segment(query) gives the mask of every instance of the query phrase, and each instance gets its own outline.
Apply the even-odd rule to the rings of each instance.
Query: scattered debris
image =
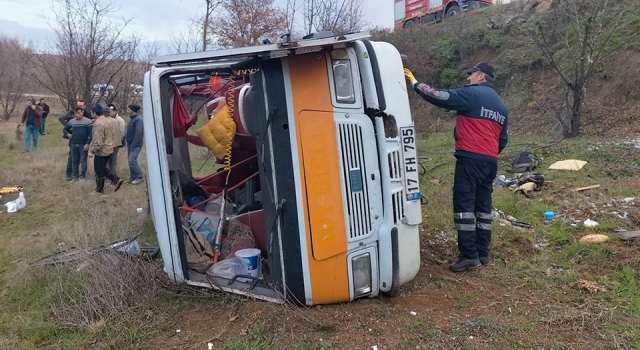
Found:
[[[640,231],[618,231],[614,233],[616,237],[617,237],[622,240],[628,241],[633,240],[637,238],[640,238]]]
[[[586,227],[594,227],[598,226],[598,222],[588,219],[584,221],[583,224]]]
[[[565,160],[556,162],[552,164],[549,168],[551,170],[572,170],[576,171],[582,169],[587,163],[586,161],[570,159],[569,160]]]
[[[410,314],[414,316],[418,315],[417,314],[415,311],[411,311]]]
[[[19,197],[15,200],[6,203],[5,205],[7,208],[7,212],[10,213],[14,213],[26,207],[26,200],[24,196],[23,192],[19,192]]]
[[[538,243],[536,243],[532,246],[537,249],[542,249],[548,247],[549,245],[548,241],[546,239]]]
[[[596,282],[591,281],[583,279],[580,279],[580,280],[574,283],[574,282],[569,283],[569,286],[572,288],[576,287],[580,289],[585,290],[591,293],[602,292],[607,292],[607,289],[603,286],[598,285]]]
[[[553,220],[555,217],[555,213],[552,211],[547,211],[543,213],[545,221],[546,220]]]
[[[532,182],[528,182],[515,188],[513,191],[513,193],[522,192],[525,196],[529,196],[536,188],[536,184]]]
[[[24,189],[23,186],[11,186],[9,187],[0,187],[0,195],[13,194],[21,192]],[[0,197],[1,199],[1,195]]]
[[[137,208],[137,212],[138,214],[143,213],[143,208]]]
[[[622,219],[626,220],[628,217],[628,212],[624,212],[623,215],[619,215],[621,214],[617,211],[612,211],[611,214],[614,215],[615,215]]]
[[[501,175],[497,178],[496,178],[493,185],[496,186],[503,186],[507,187],[518,183],[518,180],[514,178],[510,179],[508,179],[503,175]]]
[[[511,225],[516,227],[529,229],[533,227],[530,224],[522,222],[513,221],[512,223],[511,221]]]
[[[605,235],[599,234],[590,234],[581,238],[580,241],[582,243],[601,243],[605,242],[609,240],[609,237]]]
[[[599,184],[595,184],[597,185],[593,185],[577,188],[573,190],[577,192],[593,189],[599,188],[602,186]]]

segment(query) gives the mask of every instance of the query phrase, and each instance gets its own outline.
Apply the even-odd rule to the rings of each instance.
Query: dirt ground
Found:
[[[534,246],[533,241],[549,222],[534,230],[494,229],[492,265],[456,275],[448,271],[448,264],[457,254],[454,230],[432,229],[423,225],[421,232],[421,268],[415,279],[402,287],[398,296],[391,298],[362,299],[352,303],[306,308],[228,297],[222,304],[218,301],[191,308],[170,328],[141,339],[131,348],[142,349],[205,349],[208,341],[217,349],[246,338],[252,326],[259,322],[267,322],[272,340],[282,347],[293,346],[314,349],[598,349],[638,348],[628,339],[618,339],[608,328],[637,323],[616,308],[626,309],[628,305],[611,306],[614,295],[604,293],[600,295],[581,290],[567,277],[567,270],[561,263],[549,261],[543,250]],[[609,220],[611,211],[627,212],[630,227],[640,227],[640,205],[618,202],[609,194],[624,191],[635,193],[640,186],[640,176],[617,176],[618,170],[614,170],[600,188],[592,191],[572,192],[570,183],[552,183],[529,201],[557,203],[556,212],[563,220],[591,217],[603,221]],[[626,265],[635,267],[639,260],[640,241],[631,242],[613,241],[604,248],[605,259],[593,258],[588,251],[576,253],[567,263],[576,265],[584,276],[608,275]],[[626,164],[638,151],[634,147],[616,155]],[[582,227],[570,232],[569,238],[576,241],[588,232]],[[605,162],[599,162],[596,155],[591,163],[595,166],[607,166]],[[632,140],[625,136],[622,143]],[[558,247],[558,254],[565,254]]]
[[[453,274],[448,269],[448,263],[455,254],[455,246],[448,243],[455,237],[453,232],[443,233],[423,229],[421,246],[421,269],[414,280],[402,287],[398,296],[391,298],[362,299],[353,303],[305,308],[254,301],[232,297],[226,302],[192,308],[171,328],[140,340],[131,348],[142,349],[205,349],[208,341],[219,348],[245,338],[250,327],[257,322],[264,321],[268,323],[274,340],[282,346],[308,344],[309,348],[350,349],[431,349],[511,349],[517,348],[554,349],[588,349],[619,348],[612,339],[597,329],[607,325],[609,318],[603,314],[611,311],[585,296],[567,304],[555,304],[542,291],[511,283],[502,272],[505,267],[489,266],[461,274]],[[522,259],[535,261],[538,252],[525,238],[507,233],[494,237],[494,248],[501,255],[516,254]],[[617,267],[637,261],[640,241],[609,246],[610,257],[593,271]],[[561,268],[547,269],[547,275],[563,273]],[[640,216],[640,209],[636,206],[628,215]],[[570,288],[567,284],[558,286],[566,295]],[[640,178],[626,180],[640,187]],[[577,232],[576,238],[584,233]]]

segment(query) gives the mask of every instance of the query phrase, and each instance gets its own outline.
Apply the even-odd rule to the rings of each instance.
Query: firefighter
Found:
[[[494,89],[494,67],[485,62],[480,62],[472,68],[465,70],[469,84],[457,89],[441,90],[417,81],[410,70],[405,68],[405,75],[415,90],[423,99],[436,106],[457,112],[456,125],[454,130],[456,162],[453,191],[453,201],[454,221],[458,234],[458,248],[460,254],[456,262],[450,264],[450,271],[459,272],[489,264],[489,247],[491,239],[492,184],[497,172],[497,162],[499,154],[507,144],[508,111],[506,106]]]

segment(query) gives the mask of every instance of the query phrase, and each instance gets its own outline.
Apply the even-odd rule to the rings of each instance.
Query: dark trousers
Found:
[[[70,144],[70,149],[69,151],[67,164],[66,169],[66,176],[67,180],[71,180],[72,178],[72,155],[71,146]]]
[[[109,156],[97,156],[97,154],[94,158],[94,169],[96,176],[96,192],[103,193],[104,191],[104,187],[105,179],[109,180],[113,183],[117,183],[120,179],[115,175],[109,173],[107,169],[107,163],[109,159]]]
[[[456,162],[453,191],[453,201],[454,221],[458,234],[458,248],[461,256],[466,259],[477,259],[481,257],[488,257],[491,238],[492,184],[497,172],[497,163],[464,157],[459,157]]]
[[[45,134],[45,130],[46,120],[47,117],[42,117],[41,128],[40,126],[40,131],[39,131],[41,135],[44,135]]]
[[[76,179],[85,177],[87,170],[87,163],[88,151],[84,150],[84,144],[70,143],[71,164],[71,178]]]
[[[113,149],[113,153],[107,158],[109,158],[107,166],[108,172],[113,175],[117,175],[117,160],[119,148],[118,147],[114,147]]]

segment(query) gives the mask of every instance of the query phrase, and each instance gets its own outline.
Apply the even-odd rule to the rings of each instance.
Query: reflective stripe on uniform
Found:
[[[473,212],[462,212],[460,213],[454,213],[454,219],[474,219],[475,217],[475,216]]]
[[[478,228],[485,230],[490,230],[492,229],[492,225],[487,223],[478,222],[477,225]]]
[[[485,213],[477,212],[476,215],[478,218],[483,219],[491,220],[492,219],[492,215],[489,213]]]
[[[456,223],[455,226],[457,230],[462,231],[475,231],[476,228],[474,224],[462,224]]]

